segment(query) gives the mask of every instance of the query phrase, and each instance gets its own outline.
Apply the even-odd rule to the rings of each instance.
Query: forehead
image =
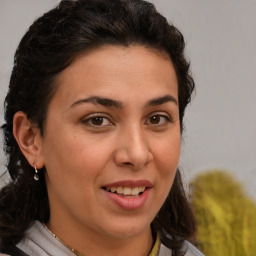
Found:
[[[157,93],[161,94],[161,90],[172,90],[174,96],[177,96],[177,77],[172,63],[167,53],[161,52],[157,50],[140,46],[131,46],[127,47],[119,46],[105,46],[80,55],[64,70],[58,76],[56,80],[57,85],[56,96],[63,98],[67,101],[71,102],[78,97],[91,96],[95,93],[100,94],[104,94],[104,96],[113,96],[118,93],[117,97],[125,98],[132,97],[137,90],[146,92],[150,90],[152,94]]]

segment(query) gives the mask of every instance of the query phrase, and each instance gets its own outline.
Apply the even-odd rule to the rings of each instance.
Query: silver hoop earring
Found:
[[[34,180],[38,181],[39,179],[38,171],[35,165],[34,170],[35,168]]]

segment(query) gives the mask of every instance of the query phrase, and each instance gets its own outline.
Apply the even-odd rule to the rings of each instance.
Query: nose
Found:
[[[153,156],[150,150],[148,142],[146,138],[141,130],[137,128],[135,128],[121,133],[117,143],[117,150],[116,148],[114,159],[117,165],[122,166],[128,166],[133,168],[134,169],[141,169],[147,165],[153,158]]]

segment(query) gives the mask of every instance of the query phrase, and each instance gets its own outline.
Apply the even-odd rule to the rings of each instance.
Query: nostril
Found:
[[[146,165],[147,163],[151,161],[152,157],[152,154],[150,153],[148,148],[145,150],[139,150],[141,149],[137,147],[125,146],[121,146],[123,147],[118,147],[118,148],[115,152],[114,156],[114,160],[117,165],[125,167],[130,167],[134,168],[139,169]]]
[[[133,164],[129,162],[125,162],[122,164],[127,165],[131,165]]]

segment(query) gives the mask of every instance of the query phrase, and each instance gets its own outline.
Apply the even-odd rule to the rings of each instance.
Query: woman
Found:
[[[189,66],[184,57],[184,41],[181,33],[156,11],[152,4],[139,0],[79,0],[61,2],[58,7],[50,11],[34,22],[21,41],[16,53],[8,94],[5,101],[5,123],[3,127],[5,138],[5,149],[8,156],[8,169],[13,181],[2,189],[0,196],[1,207],[0,214],[1,252],[13,255],[132,255],[201,255],[186,239],[192,238],[195,230],[194,217],[184,192],[178,167],[184,113],[195,85],[189,73]]]

